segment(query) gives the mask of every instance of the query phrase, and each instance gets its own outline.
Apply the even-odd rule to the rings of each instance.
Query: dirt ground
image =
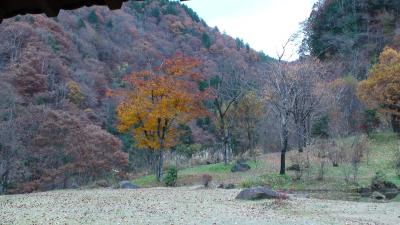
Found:
[[[199,187],[181,187],[179,188],[154,188],[131,190],[98,189],[90,190],[64,190],[22,195],[0,196],[0,224],[134,224],[143,225],[148,224],[201,225],[206,224],[215,225],[237,224],[241,225],[280,224],[389,224],[400,225],[400,203],[370,203],[323,200],[293,197],[289,200],[283,201],[274,200],[248,201],[234,200],[240,190],[203,189]]]

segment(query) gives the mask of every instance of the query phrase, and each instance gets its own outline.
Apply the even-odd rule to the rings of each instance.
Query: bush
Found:
[[[264,185],[263,181],[259,178],[253,179],[255,178],[250,178],[248,179],[247,179],[241,182],[240,185],[243,188],[249,188],[258,186],[262,186]]]
[[[299,180],[303,177],[304,173],[307,173],[310,177],[310,169],[311,167],[309,158],[308,153],[308,151],[302,153],[298,152],[294,155],[289,156],[289,158],[293,165],[298,165],[298,169],[294,170],[295,176],[295,180]]]
[[[361,128],[363,132],[369,136],[380,124],[380,121],[378,117],[377,112],[376,110],[375,110],[368,109],[363,112],[361,123]]]
[[[166,186],[172,187],[176,186],[177,178],[177,174],[178,172],[176,167],[169,167],[167,170],[167,172],[164,178],[164,182]]]
[[[207,188],[212,180],[212,176],[208,174],[203,174],[202,177],[202,182],[204,186],[205,187]]]
[[[203,147],[201,144],[191,144],[189,145],[183,144],[176,146],[176,152],[180,155],[184,156],[188,158],[190,158],[195,154],[201,151],[202,151]]]
[[[292,183],[292,179],[290,176],[286,175],[270,174],[266,174],[266,175],[261,176],[262,180],[261,186],[268,186],[274,189],[287,189],[290,185]],[[261,185],[256,185],[259,186]]]
[[[363,158],[366,154],[368,158],[368,149],[369,143],[366,137],[362,136],[358,137],[355,137],[351,144],[346,145],[341,143],[341,147],[343,152],[343,160],[346,164],[347,162],[348,167],[344,166],[342,168],[344,172],[346,182],[350,182],[351,181],[355,183],[357,182],[359,168]]]
[[[318,139],[314,145],[312,146],[311,150],[318,164],[318,171],[317,180],[324,180],[325,173],[326,171],[326,167],[329,161],[329,150],[330,146],[329,145],[329,141],[325,139]]]
[[[324,138],[328,138],[329,136],[329,123],[330,121],[328,116],[324,116],[320,118],[312,125],[311,133],[312,131],[312,136],[317,137]]]

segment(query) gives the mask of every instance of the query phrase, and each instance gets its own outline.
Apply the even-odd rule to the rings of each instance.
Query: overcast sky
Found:
[[[221,32],[225,32],[229,35],[240,38],[249,43],[252,48],[259,51],[263,51],[270,56],[275,57],[289,37],[300,28],[299,23],[307,19],[312,9],[313,4],[318,0],[191,0],[184,3],[197,12],[199,16],[205,20],[210,27],[217,26]],[[296,54],[290,57],[297,47],[291,46],[289,52],[285,59],[293,59],[298,58]]]

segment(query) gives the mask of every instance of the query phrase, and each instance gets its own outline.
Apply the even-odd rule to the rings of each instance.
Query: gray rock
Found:
[[[236,162],[234,166],[231,168],[231,172],[244,172],[249,170],[252,168],[247,164],[243,162],[239,161],[237,162]]]
[[[357,191],[361,196],[362,197],[371,197],[369,196],[373,193],[372,192],[370,188],[361,187],[363,188],[359,188]]]
[[[122,189],[136,189],[140,188],[140,187],[134,184],[129,181],[125,181],[127,180],[123,181],[120,181],[119,184],[119,188]]]
[[[291,171],[299,171],[299,173],[301,169],[299,164],[295,164],[291,166],[286,169],[286,170]]]
[[[383,194],[386,198],[390,200],[396,198],[396,196],[400,193],[399,189],[395,188],[383,188],[382,190],[381,188],[379,192]]]
[[[385,195],[384,195],[381,193],[377,191],[374,191],[371,195],[370,197],[377,200],[384,200],[386,199]]]
[[[95,182],[95,185],[99,187],[109,187],[110,186],[107,180],[101,179],[103,180],[99,180]]]
[[[268,188],[262,187],[258,187],[254,188],[250,188],[242,190],[237,196],[236,199],[247,200],[251,200],[270,199],[287,199],[288,197],[287,195],[277,192]]]
[[[392,199],[396,197],[400,192],[399,188],[393,183],[389,181],[385,181],[374,179],[371,185],[371,189],[374,191],[376,191],[382,194],[388,199]]]
[[[226,185],[225,184],[224,189],[234,189],[235,187],[235,185],[231,183],[230,183]]]
[[[225,184],[221,183],[222,184],[219,184],[218,188],[225,189],[234,189],[235,187],[236,186],[232,183]]]

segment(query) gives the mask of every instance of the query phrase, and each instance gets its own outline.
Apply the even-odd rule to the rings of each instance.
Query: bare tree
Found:
[[[297,142],[299,151],[302,152],[304,147],[306,147],[310,131],[308,124],[312,116],[321,104],[321,100],[324,96],[324,88],[320,88],[323,82],[321,82],[324,69],[321,63],[317,59],[307,58],[294,63],[290,66],[289,73],[294,74],[291,77],[294,84],[292,92],[293,106],[290,110],[296,128]]]
[[[265,78],[265,96],[268,103],[271,104],[273,110],[279,118],[281,127],[281,163],[280,174],[285,174],[285,160],[288,147],[289,132],[288,123],[293,117],[299,139],[299,149],[302,150],[306,143],[308,130],[307,127],[307,122],[318,105],[322,94],[317,92],[317,88],[321,75],[323,72],[321,64],[317,61],[313,59],[303,59],[293,62],[288,62],[281,60],[285,56],[285,52],[288,45],[296,36],[294,34],[283,46],[281,54],[278,55],[278,60],[271,63],[270,72]]]
[[[224,162],[226,165],[229,161],[229,157],[230,148],[229,144],[230,136],[231,135],[229,130],[233,117],[229,116],[230,112],[234,109],[234,103],[238,102],[242,96],[245,91],[244,88],[246,85],[246,81],[244,78],[247,70],[243,67],[233,66],[236,64],[227,62],[227,64],[223,66],[221,73],[215,79],[214,84],[210,84],[210,86],[213,86],[213,104],[215,111],[219,136],[222,143],[223,151]]]
[[[278,116],[280,120],[281,130],[280,136],[281,142],[281,159],[280,174],[285,174],[285,166],[286,154],[288,147],[289,132],[288,128],[288,124],[290,117],[291,111],[295,103],[292,97],[293,92],[295,87],[295,83],[293,81],[290,77],[289,69],[290,63],[282,60],[282,59],[285,54],[286,48],[290,41],[290,38],[282,48],[282,53],[278,55],[278,60],[272,62],[270,67],[271,69],[270,73],[265,77],[265,96],[268,103],[272,105],[272,109]]]

